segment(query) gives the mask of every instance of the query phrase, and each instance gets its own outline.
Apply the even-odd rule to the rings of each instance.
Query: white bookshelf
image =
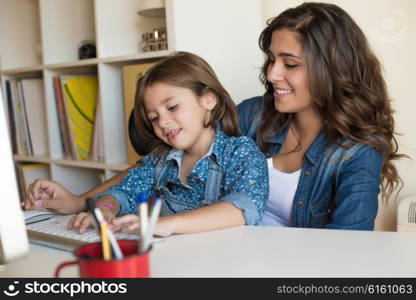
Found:
[[[165,17],[145,17],[137,14],[141,0],[0,0],[0,69],[3,97],[7,106],[4,88],[6,80],[24,78],[43,78],[44,82],[46,121],[49,153],[45,156],[32,156],[14,155],[15,162],[33,162],[49,164],[52,179],[58,181],[75,193],[82,193],[127,167],[127,159],[122,81],[122,66],[159,59],[177,50],[191,51],[205,58],[213,67],[217,74],[237,103],[246,98],[260,94],[262,90],[258,78],[262,57],[257,45],[261,24],[260,2],[253,0],[166,0]],[[97,74],[99,82],[99,98],[102,108],[104,143],[104,162],[67,160],[63,158],[52,79],[54,75],[83,74]],[[169,50],[150,52],[141,52],[140,42],[143,32],[167,26],[168,42]],[[84,40],[93,40],[96,46],[97,58],[78,60],[78,48]]]

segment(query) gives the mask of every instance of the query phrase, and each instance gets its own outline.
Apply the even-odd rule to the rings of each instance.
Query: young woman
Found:
[[[239,105],[241,130],[243,134],[253,137],[268,158],[270,182],[270,195],[267,203],[265,215],[259,225],[372,230],[377,213],[379,188],[381,183],[382,197],[386,200],[398,184],[399,178],[392,160],[399,158],[394,132],[394,122],[385,83],[382,77],[380,63],[372,52],[362,31],[347,13],[336,5],[320,3],[306,3],[285,11],[269,22],[259,38],[260,46],[266,57],[261,76],[266,89],[264,96],[247,100]]]

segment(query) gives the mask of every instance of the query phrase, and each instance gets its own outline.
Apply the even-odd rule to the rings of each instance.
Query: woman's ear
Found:
[[[201,98],[201,105],[206,109],[210,111],[215,107],[218,101],[217,97],[214,93],[210,92],[206,92]]]

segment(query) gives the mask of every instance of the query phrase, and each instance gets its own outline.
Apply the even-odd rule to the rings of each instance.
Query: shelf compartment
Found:
[[[75,194],[81,194],[101,184],[105,177],[103,170],[99,169],[92,169],[75,167],[63,166],[55,164],[51,164],[51,174],[52,180],[58,181],[60,183],[70,191]]]
[[[41,24],[43,55],[43,60],[45,64],[61,63],[66,62],[71,62],[79,60],[78,55],[78,50],[82,42],[87,41],[92,41],[95,43],[94,11],[94,0],[40,0]]]
[[[137,14],[140,7],[140,1],[134,0],[123,0],[116,2],[123,5],[113,5],[114,0],[96,0],[95,4],[97,36],[97,49],[98,57],[102,58],[120,56],[131,55],[141,52],[141,44],[142,34],[148,31],[166,26],[166,22],[164,17],[144,17]]]
[[[42,64],[41,41],[39,9],[39,3],[35,0],[23,0],[15,1],[1,0],[0,19],[0,35],[3,41],[8,41],[0,43],[1,63],[2,70],[21,68],[29,68]]]

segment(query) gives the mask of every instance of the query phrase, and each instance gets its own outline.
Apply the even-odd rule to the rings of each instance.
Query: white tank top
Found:
[[[269,174],[269,198],[266,204],[265,214],[258,225],[265,226],[288,226],[290,221],[294,197],[296,192],[302,168],[292,173],[285,173],[273,168],[273,163],[272,158],[267,159]]]

